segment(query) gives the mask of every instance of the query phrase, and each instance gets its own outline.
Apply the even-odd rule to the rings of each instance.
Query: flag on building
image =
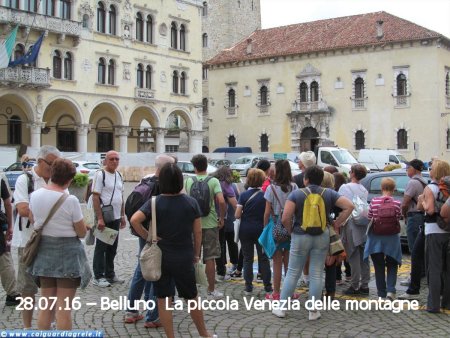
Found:
[[[9,66],[13,67],[14,66],[26,64],[30,64],[34,63],[37,59],[44,36],[45,33],[42,33],[42,34],[39,38],[34,45],[31,46],[26,54],[18,59],[13,61],[9,63]]]
[[[12,52],[14,48],[17,33],[18,29],[18,24],[12,31],[9,35],[6,40],[1,43],[0,48],[0,68],[4,68],[8,67],[9,61],[11,57]]]

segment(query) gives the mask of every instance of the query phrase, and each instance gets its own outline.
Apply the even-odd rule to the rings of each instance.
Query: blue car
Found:
[[[4,169],[4,174],[7,178],[10,189],[13,190],[15,189],[15,185],[18,177],[22,174],[23,174],[23,167],[21,162],[16,162]],[[37,163],[33,162],[28,162],[28,166],[33,166]]]

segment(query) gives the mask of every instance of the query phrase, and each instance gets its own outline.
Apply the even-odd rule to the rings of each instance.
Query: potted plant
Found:
[[[70,186],[69,187],[69,192],[75,196],[79,199],[80,203],[86,203],[86,199],[85,201],[88,186],[89,184],[89,177],[87,174],[77,173],[74,177]]]

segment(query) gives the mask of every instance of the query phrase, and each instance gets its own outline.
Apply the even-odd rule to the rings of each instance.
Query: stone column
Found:
[[[192,153],[197,154],[202,153],[202,147],[203,135],[202,137],[203,131],[191,130],[187,132],[189,139],[189,152]]]
[[[160,154],[165,152],[165,145],[164,138],[167,132],[165,129],[161,128],[155,128],[155,135],[154,137],[156,145],[155,150],[156,148],[156,153]]]
[[[81,124],[76,126],[77,134],[77,151],[81,153],[85,153],[88,151],[87,142],[87,137],[88,133],[91,129],[91,125],[89,124]]]
[[[115,126],[115,134],[119,136],[120,149],[119,150],[120,153],[127,153],[128,149],[127,150],[128,144],[128,136],[131,129],[129,126]]]
[[[41,146],[41,129],[45,127],[45,122],[35,121],[31,122],[26,125],[30,128],[31,138],[31,147],[36,148],[40,148]]]

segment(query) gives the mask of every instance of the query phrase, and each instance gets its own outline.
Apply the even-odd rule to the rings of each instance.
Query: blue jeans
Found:
[[[396,287],[395,289],[397,279],[398,263],[395,259],[382,253],[370,254],[374,265],[376,282],[378,296],[385,298],[388,292],[396,293]],[[386,269],[387,271],[387,277],[386,274]]]
[[[323,275],[325,259],[329,249],[330,238],[329,237],[329,231],[327,228],[323,234],[317,236],[292,234],[291,239],[291,244],[288,269],[281,292],[281,299],[285,300],[293,294],[296,286],[299,279],[308,256],[310,257],[309,276],[310,276],[309,295],[309,299],[321,299],[323,284]]]
[[[146,322],[153,322],[159,320],[159,315],[157,305],[157,299],[155,295],[154,288],[154,283],[147,281],[143,278],[140,266],[139,259],[131,282],[130,289],[128,295],[128,299],[133,308],[135,300],[140,300],[143,292],[144,292],[144,301],[153,300],[155,305],[155,310],[147,310],[145,318]],[[139,256],[146,242],[146,241],[139,237]],[[126,310],[129,312],[137,312],[137,310]]]
[[[407,216],[407,237],[409,252],[412,253],[417,236],[420,230],[420,226],[424,226],[424,217],[423,213],[417,213],[419,212],[415,213],[408,213]]]

